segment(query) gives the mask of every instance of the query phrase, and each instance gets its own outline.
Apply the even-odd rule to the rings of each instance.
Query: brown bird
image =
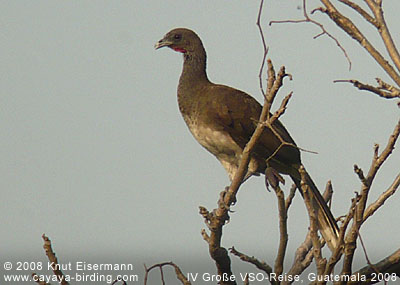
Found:
[[[178,28],[170,31],[159,41],[155,44],[155,48],[168,47],[183,54],[184,61],[182,73],[179,81],[177,94],[180,111],[189,129],[196,140],[217,158],[226,170],[231,180],[237,171],[243,150],[255,130],[262,108],[258,101],[249,95],[239,90],[223,85],[213,83],[209,81],[206,71],[206,53],[201,40],[195,32],[184,28]],[[301,165],[300,152],[287,130],[280,121],[276,120],[273,126],[282,139],[293,145],[286,145],[274,154],[277,149],[281,144],[280,140],[269,128],[265,128],[259,140],[252,153],[246,178],[255,175],[265,174],[267,168],[290,176],[301,192],[300,183],[301,179],[299,169]],[[308,175],[307,182],[310,187],[318,217],[319,230],[333,252],[338,242],[338,226],[329,208],[315,185]]]

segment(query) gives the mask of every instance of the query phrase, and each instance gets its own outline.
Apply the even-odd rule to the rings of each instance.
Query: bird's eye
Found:
[[[174,39],[178,40],[181,39],[181,35],[179,34],[175,34],[174,37]]]

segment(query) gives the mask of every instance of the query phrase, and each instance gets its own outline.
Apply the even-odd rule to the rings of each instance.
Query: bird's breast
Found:
[[[243,149],[232,139],[228,133],[205,125],[193,123],[189,123],[188,126],[191,132],[194,137],[198,142],[218,159],[227,172],[231,180],[232,180],[238,168],[242,155]],[[248,172],[251,173],[256,173],[258,168],[258,162],[252,158],[249,165]]]
[[[188,126],[191,132],[194,137],[201,145],[218,158],[221,158],[221,156],[227,155],[230,157],[237,159],[237,156],[240,156],[242,152],[242,148],[235,143],[228,133],[221,130],[218,130],[209,126],[192,122],[188,122]]]

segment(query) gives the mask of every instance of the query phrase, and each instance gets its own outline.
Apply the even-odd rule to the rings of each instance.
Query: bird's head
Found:
[[[200,48],[203,49],[201,41],[197,34],[191,30],[184,28],[176,28],[167,33],[164,37],[155,44],[155,50],[164,47],[168,47],[178,52],[185,53],[183,54],[196,52],[195,51]]]

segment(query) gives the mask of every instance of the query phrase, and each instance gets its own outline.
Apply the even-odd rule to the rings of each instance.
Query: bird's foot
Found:
[[[229,186],[226,186],[224,190],[220,192],[220,197],[218,203],[219,207],[223,208],[233,213],[234,211],[230,209],[230,205],[228,204],[234,205],[235,205],[237,201],[236,198],[237,197],[233,197],[231,202],[228,201],[228,203],[225,200],[225,198],[229,190]]]
[[[270,184],[274,189],[277,188],[279,185],[279,183],[285,184],[285,180],[283,178],[278,172],[278,171],[271,167],[267,167],[265,171],[265,182],[267,190],[270,191],[269,186]]]

